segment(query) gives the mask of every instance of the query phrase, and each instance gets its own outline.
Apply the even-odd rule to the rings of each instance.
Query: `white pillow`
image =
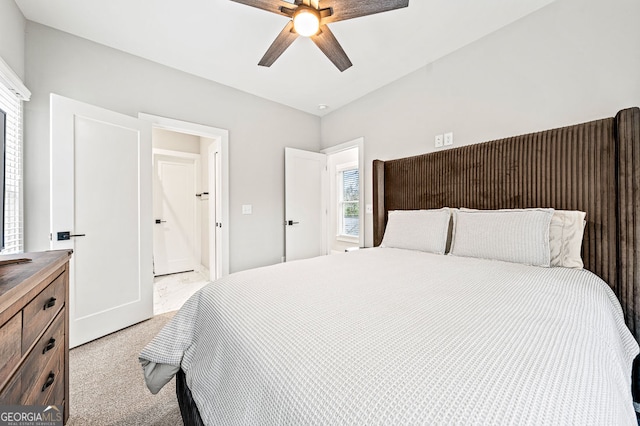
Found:
[[[401,210],[389,211],[388,216],[388,220],[382,242],[380,247],[398,248],[423,251],[432,253],[441,254],[445,253],[450,216],[450,208],[445,208],[434,210]]]
[[[461,209],[454,212],[454,221],[452,241],[450,254],[455,256],[483,258],[537,266],[550,267],[549,226],[554,209],[476,210]]]
[[[555,210],[550,223],[549,233],[550,249],[550,266],[554,267],[559,266],[559,267],[576,268],[580,269],[584,267],[583,261],[581,257],[581,249],[583,240],[586,212],[574,211]]]
[[[586,222],[586,212],[577,211],[554,210],[549,229],[550,257],[550,267],[564,267],[582,269],[584,266],[581,256],[581,250]],[[499,211],[520,211],[523,209],[502,209]],[[480,211],[476,209],[461,208],[462,211]]]

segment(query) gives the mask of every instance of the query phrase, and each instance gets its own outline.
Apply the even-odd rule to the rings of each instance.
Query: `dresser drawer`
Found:
[[[53,354],[49,358],[47,364],[42,367],[38,372],[39,374],[34,381],[28,382],[23,375],[22,382],[22,394],[21,405],[46,405],[46,402],[52,400],[63,400],[63,395],[54,395],[55,389],[64,389],[58,386],[60,382],[64,382],[64,372],[63,368],[64,348],[61,346],[53,350]]]
[[[50,361],[57,353],[58,348],[64,346],[64,310],[62,310],[51,325],[35,345],[33,350],[29,354],[22,368],[22,381],[23,393],[28,393],[27,389],[31,387],[36,383]]]
[[[0,261],[4,262],[0,272],[0,406],[19,405],[55,405],[61,407],[64,424],[69,419],[68,392],[68,313],[69,257],[72,253],[67,250],[19,254],[32,261],[19,263],[7,263],[16,256],[0,256]]]
[[[20,400],[22,394],[21,383],[21,373],[19,370],[11,379],[7,385],[0,392],[0,406],[12,405],[16,405]]]
[[[36,296],[30,303],[26,305],[23,311],[22,354],[26,353],[37,337],[47,324],[57,313],[65,303],[65,274],[62,274]]]
[[[61,360],[60,367],[60,376],[56,377],[55,381],[51,387],[51,390],[49,394],[43,402],[42,405],[64,405],[65,401],[65,384],[63,376],[64,372],[64,364]]]
[[[12,317],[9,321],[0,327],[0,353],[0,388],[5,380],[21,359],[21,344],[22,316],[20,312]]]

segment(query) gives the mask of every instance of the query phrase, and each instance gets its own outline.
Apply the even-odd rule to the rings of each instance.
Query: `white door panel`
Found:
[[[194,160],[184,159],[162,155],[154,155],[154,215],[155,219],[154,230],[154,269],[155,275],[162,275],[186,271],[195,270],[196,248],[196,173]]]
[[[286,261],[308,258],[326,254],[326,155],[318,153],[289,148],[285,148],[285,253]]]
[[[149,318],[153,315],[151,183],[151,136],[150,125],[137,119],[52,94],[51,101],[51,249],[74,249],[70,265],[70,347],[76,346]],[[64,231],[85,235],[65,240],[58,240],[57,233]]]

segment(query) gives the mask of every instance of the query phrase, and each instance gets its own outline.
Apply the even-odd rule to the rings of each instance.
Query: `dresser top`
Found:
[[[30,292],[31,289],[50,274],[67,262],[72,252],[71,250],[57,250],[53,251],[13,254],[0,256],[0,299],[0,312],[6,303],[10,303]],[[5,261],[15,259],[30,259],[30,261],[10,264],[1,264]]]

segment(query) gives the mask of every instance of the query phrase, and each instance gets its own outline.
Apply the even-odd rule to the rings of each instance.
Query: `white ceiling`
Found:
[[[331,29],[353,63],[353,67],[341,73],[308,38],[299,37],[270,68],[258,67],[257,63],[287,22],[287,18],[227,0],[15,0],[27,19],[265,98],[314,114],[322,116],[350,102],[533,12],[556,0],[411,0],[408,8],[330,24]],[[318,110],[318,104],[327,104],[330,108],[324,111]]]

